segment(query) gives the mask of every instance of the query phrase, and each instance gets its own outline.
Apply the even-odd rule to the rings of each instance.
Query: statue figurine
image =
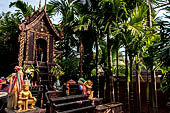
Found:
[[[37,99],[36,98],[32,96],[32,94],[29,90],[29,86],[27,81],[26,81],[22,88],[22,90],[19,94],[18,101],[18,109],[19,107],[18,112],[21,112],[31,110],[35,110],[34,106],[35,106],[36,101],[37,103]],[[28,107],[30,104],[31,106],[28,108]]]
[[[85,81],[84,83],[87,88],[87,94],[89,97],[89,99],[93,99],[93,92],[95,91],[92,91],[93,82],[90,80]]]

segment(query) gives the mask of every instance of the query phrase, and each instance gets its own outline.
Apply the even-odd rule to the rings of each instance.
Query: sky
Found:
[[[14,12],[15,10],[15,8],[11,7],[13,8],[9,8],[9,6],[10,2],[14,2],[18,0],[0,0],[0,12],[3,12],[1,11],[5,12],[9,11]],[[27,3],[28,3],[28,4],[36,7],[37,9],[39,5],[39,0],[22,0]],[[41,7],[44,6],[45,2],[45,0],[41,0]],[[50,0],[47,0],[48,3]]]
[[[10,2],[14,2],[18,0],[0,0],[0,13],[3,12],[12,11],[10,12],[15,12],[16,8],[13,7],[9,8],[9,6]],[[22,0],[25,2],[29,4],[30,5],[35,6],[36,10],[39,6],[39,0]],[[52,21],[55,25],[56,24],[59,22],[59,18],[61,17],[57,18],[56,17],[52,19]],[[164,11],[158,11],[158,13],[157,17],[164,16],[162,15],[167,12]],[[43,7],[45,3],[45,0],[41,0],[41,7]],[[50,0],[47,0],[48,3]]]
[[[0,0],[0,13],[3,12],[12,11],[10,12],[15,12],[16,8],[13,7],[9,8],[9,6],[10,2],[14,2],[18,0]],[[39,6],[39,0],[21,0],[29,4],[30,6],[31,4],[34,8],[34,5],[37,10]],[[61,16],[57,17],[56,15],[55,17],[50,20],[54,23],[52,24],[58,24],[60,20]],[[45,0],[41,0],[41,7],[43,7],[45,3]],[[49,1],[51,0],[47,0],[47,4]]]

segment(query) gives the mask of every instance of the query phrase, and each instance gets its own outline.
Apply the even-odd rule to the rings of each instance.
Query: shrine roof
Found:
[[[25,20],[25,22],[21,23],[19,26],[19,30],[24,31],[26,31],[32,28],[33,27],[44,18],[46,19],[46,22],[50,27],[53,33],[60,39],[64,38],[63,37],[62,34],[59,33],[53,25],[48,15],[48,14],[44,8],[42,11],[38,11],[34,12],[34,13],[31,17],[27,17]]]

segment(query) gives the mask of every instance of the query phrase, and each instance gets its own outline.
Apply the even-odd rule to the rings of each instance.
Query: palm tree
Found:
[[[105,25],[105,32],[107,39],[107,55],[108,59],[107,57],[108,63],[108,72],[106,76],[106,80],[107,84],[106,85],[106,89],[108,92],[106,93],[108,98],[106,100],[108,101],[106,102],[115,101],[114,97],[112,96],[114,95],[110,93],[113,92],[113,81],[110,81],[114,79],[111,79],[112,75],[112,56],[111,52],[112,48],[112,41],[111,37],[115,37],[117,35],[113,36],[115,35],[112,36],[112,32],[114,34],[119,30],[118,28],[115,32],[114,30],[115,26],[116,28],[122,20],[121,19],[122,16],[126,15],[126,13],[125,2],[121,0],[101,0],[101,4],[100,4],[102,12],[102,15],[104,15],[103,20],[104,21],[103,25]],[[111,80],[109,80],[110,78]],[[116,16],[113,16],[114,15]]]
[[[152,86],[151,84],[152,88],[152,99],[153,111],[154,113],[158,113],[157,96],[156,84],[156,80],[155,77],[156,79],[153,69],[153,64],[150,68],[151,72],[151,82]],[[147,13],[147,17],[148,23],[147,22],[148,27],[152,27],[152,22],[151,15],[152,17],[151,10],[151,5],[150,0],[147,0],[146,2],[148,9]],[[153,59],[153,51],[152,53],[153,49],[151,46],[151,52],[150,50],[151,53],[150,54],[152,58],[151,57],[152,61],[153,62],[154,62]]]
[[[64,61],[69,60],[69,59],[77,56],[77,51],[74,49],[73,48],[79,47],[80,43],[78,38],[74,36],[75,34],[73,27],[78,24],[77,23],[76,20],[77,20],[76,15],[77,14],[74,6],[77,2],[78,1],[66,0],[59,0],[61,1],[55,0],[53,0],[48,3],[50,4],[47,4],[47,11],[49,8],[49,12],[52,12],[53,16],[54,15],[56,14],[61,16],[61,19],[58,26],[61,33],[62,31],[64,35],[64,39],[57,48],[59,50],[63,51],[63,53],[61,57],[59,58]],[[68,79],[70,76],[70,74],[69,73],[65,73],[65,77],[66,75]],[[80,66],[81,70],[82,72],[82,68]],[[79,64],[82,65],[82,62]],[[64,71],[68,72],[67,70]]]
[[[122,41],[118,38],[122,36],[121,33],[115,37],[112,41],[112,43],[114,43],[112,52],[113,54],[113,59],[115,59],[114,66],[116,70],[115,69],[116,73],[115,71],[116,75],[116,83],[115,86],[116,84],[115,91],[116,91],[115,94],[115,101],[118,102],[119,102],[119,50],[122,45]]]
[[[164,86],[160,89],[163,91],[168,91],[168,102],[167,104],[169,112],[170,113],[170,108],[169,104],[170,100],[169,85],[170,82],[168,81],[170,80],[169,77],[169,73],[170,75],[169,70],[168,68],[170,63],[169,55],[169,51],[170,49],[168,45],[169,43],[169,34],[170,30],[168,26],[169,26],[169,21],[164,20],[160,18],[158,21],[158,24],[160,24],[160,33],[161,39],[159,42],[158,40],[156,44],[154,44],[154,47],[158,48],[157,49],[156,54],[157,52],[156,58],[160,61],[158,61],[160,64],[161,69],[163,73],[162,74],[162,83],[166,83],[167,85]],[[169,2],[165,0],[165,1],[158,0],[156,3],[158,4],[156,8],[161,8],[159,9],[163,10],[169,11]],[[168,19],[169,19],[169,16],[165,14],[165,18]]]
[[[131,113],[134,112],[134,108],[133,104],[134,99],[133,94],[133,78],[132,74],[133,70],[132,69],[133,61],[134,57],[138,54],[138,52],[142,46],[142,40],[144,32],[144,29],[143,24],[144,24],[146,20],[145,21],[146,13],[146,7],[143,5],[139,5],[141,6],[135,6],[137,7],[133,10],[129,19],[124,25],[126,30],[125,29],[124,37],[123,41],[125,46],[125,50],[126,54],[128,53],[129,57],[130,67],[130,74],[129,72],[130,78],[129,90],[130,94],[130,111]],[[127,87],[127,92],[128,90],[128,68],[126,65],[126,71]],[[138,92],[138,100],[140,100],[140,94]],[[140,109],[140,101],[138,102],[139,108],[137,109]],[[126,62],[127,60],[127,59],[125,54]],[[126,107],[128,108],[128,102]],[[137,87],[140,89],[138,85]],[[125,98],[128,99],[128,97]],[[138,76],[137,77],[138,79]]]

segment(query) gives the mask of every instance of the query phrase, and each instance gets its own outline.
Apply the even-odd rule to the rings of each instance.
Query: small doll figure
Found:
[[[15,67],[16,73],[13,73],[9,79],[10,82],[8,92],[8,96],[9,94],[8,98],[8,102],[7,107],[10,109],[14,108],[15,110],[17,106],[18,93],[21,91],[23,83],[24,83],[23,80],[23,76],[22,67],[16,66]]]
[[[84,78],[81,78],[78,80],[79,88],[83,93],[83,94],[87,94],[87,89],[85,85],[84,84],[85,81]]]

